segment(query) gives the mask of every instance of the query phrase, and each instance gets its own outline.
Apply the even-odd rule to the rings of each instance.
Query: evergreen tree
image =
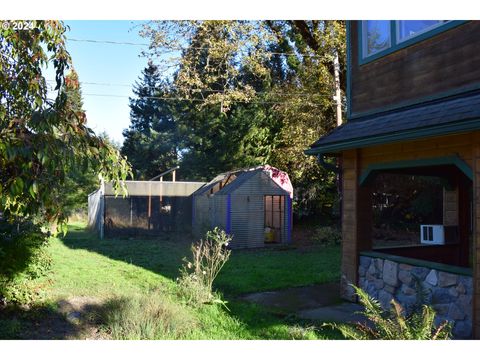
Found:
[[[172,110],[175,106],[167,98],[170,85],[162,79],[158,68],[150,61],[147,66],[142,72],[142,77],[134,86],[133,91],[136,97],[130,99],[130,111],[131,124],[123,133],[125,139],[121,151],[123,155],[127,157],[132,166],[136,179],[148,179],[155,176],[164,171],[177,165],[178,159],[176,140],[176,124],[173,117]]]

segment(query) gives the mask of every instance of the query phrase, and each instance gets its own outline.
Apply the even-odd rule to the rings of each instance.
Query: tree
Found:
[[[86,124],[86,118],[74,89],[78,89],[78,81],[73,77],[65,79],[65,72],[71,65],[71,59],[65,47],[65,26],[59,21],[37,21],[33,30],[27,31],[16,31],[10,28],[0,30],[0,165],[2,171],[0,175],[0,210],[4,219],[12,222],[19,218],[30,219],[38,223],[58,223],[64,228],[67,216],[60,198],[69,172],[73,169],[82,170],[91,169],[107,181],[113,180],[118,190],[121,185],[120,181],[128,176],[129,168],[128,163],[122,158],[117,150],[97,136]],[[56,85],[53,99],[49,97],[46,81],[41,71],[48,65],[54,65]]]
[[[33,30],[16,31],[11,29],[0,29],[0,264],[0,297],[12,302],[27,303],[34,300],[36,292],[29,281],[45,273],[50,261],[45,248],[49,237],[44,229],[57,224],[65,233],[69,207],[65,195],[70,189],[72,174],[92,172],[100,175],[105,181],[112,181],[118,191],[121,187],[121,181],[129,174],[129,166],[116,149],[86,126],[85,114],[82,107],[78,78],[73,71],[67,78],[64,73],[71,65],[71,59],[65,47],[65,27],[59,21],[37,21]],[[53,94],[49,94],[47,83],[41,71],[48,65],[54,65],[56,86]]]
[[[122,154],[128,158],[134,170],[136,179],[149,179],[170,168],[174,167],[178,162],[176,135],[176,124],[173,118],[172,110],[175,105],[164,99],[169,90],[169,84],[162,80],[158,67],[150,61],[142,73],[143,77],[135,84],[134,89],[135,98],[130,98],[130,111],[131,124],[123,133],[125,139],[121,150]]]
[[[141,35],[151,40],[150,55],[163,55],[158,58],[162,67],[168,69],[172,68],[171,60],[165,57],[165,52],[176,52],[182,54],[172,67],[176,68],[175,81],[175,88],[179,95],[188,99],[201,100],[197,105],[201,107],[211,104],[220,104],[222,112],[228,111],[233,102],[249,102],[255,94],[252,84],[240,82],[240,69],[246,69],[256,76],[263,78],[268,76],[268,69],[263,66],[264,61],[269,56],[266,46],[269,37],[273,39],[260,22],[244,21],[153,21],[144,26]]]
[[[151,41],[151,55],[160,55],[158,65],[176,69],[170,90],[170,97],[182,99],[174,117],[178,129],[182,160],[192,177],[210,178],[217,173],[239,167],[269,163],[289,173],[296,192],[295,210],[297,214],[308,214],[323,208],[331,209],[336,199],[335,175],[319,166],[315,158],[307,156],[303,153],[313,142],[336,126],[336,104],[333,98],[335,92],[334,59],[339,55],[341,75],[345,75],[345,22],[339,21],[185,21],[179,22],[161,21],[147,24],[141,33]],[[164,53],[173,51],[179,54],[179,60],[172,63]],[[345,77],[341,76],[341,90],[345,89]]]
[[[100,181],[98,175],[92,167],[89,166],[86,168],[71,167],[65,175],[65,180],[64,185],[59,191],[59,195],[57,201],[62,204],[62,208],[67,216],[81,212],[86,213],[88,205],[87,200],[89,192],[90,193],[99,187]],[[65,85],[64,90],[67,95],[69,106],[78,116],[85,117],[85,112],[83,106],[83,102],[81,88],[77,72],[72,67],[65,77]],[[97,135],[107,144],[112,143],[106,134]]]

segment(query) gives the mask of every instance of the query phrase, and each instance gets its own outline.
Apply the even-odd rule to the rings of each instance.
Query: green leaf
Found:
[[[14,182],[14,186],[16,194],[17,193],[21,193],[23,190],[24,186],[24,182],[22,178],[21,177],[17,177]]]
[[[36,96],[38,97],[35,97],[35,105],[39,108],[41,108],[43,104],[43,100],[40,96]]]

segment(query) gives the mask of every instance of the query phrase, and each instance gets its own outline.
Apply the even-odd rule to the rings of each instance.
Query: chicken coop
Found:
[[[149,235],[159,235],[166,232],[181,231],[190,231],[192,220],[192,194],[206,183],[199,182],[164,181],[124,181],[129,195],[125,197],[120,195],[116,196],[111,183],[105,183],[96,191],[90,194],[88,198],[88,226],[98,232],[101,237]]]
[[[271,244],[286,244],[291,241],[292,223],[292,205],[293,189],[288,174],[273,167],[266,165],[253,168],[238,170],[220,174],[194,192],[192,196],[192,225],[193,233],[197,236],[202,236],[206,231],[218,226],[234,237],[230,245],[234,248],[250,248],[261,247]]]

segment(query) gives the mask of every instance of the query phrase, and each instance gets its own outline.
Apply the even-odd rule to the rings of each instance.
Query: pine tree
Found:
[[[123,155],[127,157],[132,166],[136,179],[148,179],[176,165],[178,160],[176,140],[176,125],[172,112],[173,105],[167,100],[169,84],[162,79],[158,68],[150,61],[147,66],[142,72],[142,76],[134,86],[133,90],[135,97],[130,99],[130,111],[131,125],[122,132],[125,139],[121,151]]]

